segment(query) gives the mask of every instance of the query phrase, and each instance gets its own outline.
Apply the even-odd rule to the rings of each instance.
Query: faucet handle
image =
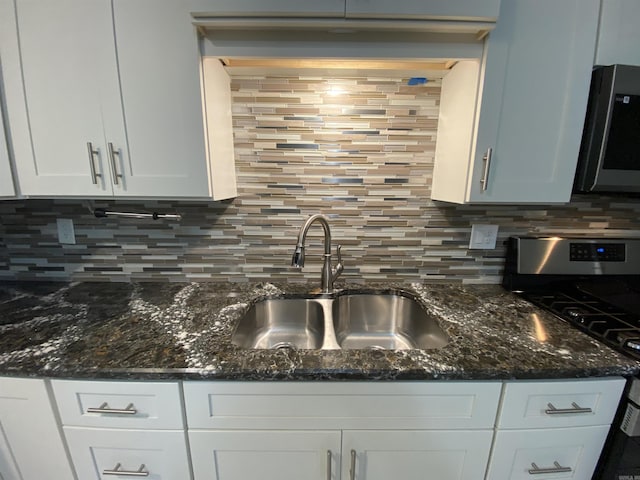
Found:
[[[336,250],[337,257],[337,261],[336,268],[332,270],[332,282],[336,280],[341,273],[342,273],[344,266],[342,262],[341,249],[341,245],[337,245]]]

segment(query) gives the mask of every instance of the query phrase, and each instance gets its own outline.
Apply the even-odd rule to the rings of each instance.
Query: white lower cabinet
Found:
[[[104,480],[116,478],[145,477],[155,480],[190,480],[191,474],[184,422],[180,386],[179,382],[152,382],[52,380],[52,388],[55,394],[65,437],[78,478],[82,480]]]
[[[405,480],[422,480],[426,478],[456,480],[474,480],[482,477],[486,468],[493,435],[491,430],[448,431],[434,430],[422,430],[418,431],[343,431],[343,442],[342,479],[371,480],[387,480],[395,478]]]
[[[195,480],[297,480],[301,478],[310,480],[349,479],[385,480],[396,477],[405,480],[423,480],[426,473],[433,478],[452,480],[474,480],[485,471],[493,434],[492,430],[466,431],[417,430],[413,431],[394,430],[322,431],[215,431],[202,430],[189,432]]]
[[[0,378],[0,480],[36,480],[45,479],[66,480],[75,478],[68,458],[44,379]]]
[[[553,429],[498,431],[495,438],[494,451],[487,477],[488,480],[519,480],[535,478],[572,479],[590,480],[609,429],[609,425],[599,426]]]
[[[516,480],[536,478],[543,479],[550,478],[557,479],[590,480],[606,438],[625,384],[624,378],[610,378],[569,381],[521,381],[507,382],[503,392],[501,409],[496,422],[497,427],[487,476],[487,480]]]
[[[488,461],[497,409],[502,386],[501,382],[354,382],[339,383],[184,382],[184,388],[189,436],[195,480],[297,480],[301,478],[315,480],[387,480],[391,478],[422,480],[427,476],[447,480],[475,480],[483,477]]]
[[[183,431],[108,429],[73,427],[65,427],[64,432],[78,477],[82,480],[136,477],[145,477],[156,480],[188,480],[190,476],[187,448]]]
[[[0,378],[0,480],[80,479],[85,480],[142,477],[158,480],[420,480],[520,480],[524,478],[590,480],[625,384],[625,378],[541,381],[333,382],[256,382],[222,381],[148,382],[51,380],[46,380]],[[39,461],[32,461],[36,451]]]

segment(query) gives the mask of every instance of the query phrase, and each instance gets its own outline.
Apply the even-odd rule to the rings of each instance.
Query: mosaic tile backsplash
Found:
[[[575,195],[567,206],[458,206],[430,201],[430,190],[437,125],[440,85],[438,79],[422,85],[407,86],[407,79],[382,78],[238,77],[232,83],[239,197],[225,202],[185,201],[0,200],[0,279],[23,280],[43,279],[97,281],[285,281],[294,282],[319,281],[322,247],[322,229],[315,225],[309,232],[306,267],[300,271],[289,266],[299,228],[308,216],[320,212],[330,217],[333,244],[342,243],[345,269],[341,279],[351,283],[388,280],[500,283],[504,258],[503,242],[509,235],[530,233],[640,237],[640,198]],[[182,221],[166,221],[94,218],[92,208],[182,214]],[[468,250],[471,225],[478,223],[499,225],[498,247],[494,250]],[[75,227],[76,245],[60,245],[57,239],[56,218],[72,218]]]

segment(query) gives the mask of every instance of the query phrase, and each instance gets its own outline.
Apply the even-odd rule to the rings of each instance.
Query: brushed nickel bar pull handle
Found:
[[[326,480],[331,480],[332,476],[332,455],[331,450],[328,450],[327,453],[326,477]]]
[[[121,464],[117,463],[115,467],[111,470],[103,470],[102,474],[105,475],[131,476],[140,477],[145,477],[149,476],[149,471],[144,470],[146,466],[142,463],[137,471],[127,471],[121,469]]]
[[[573,470],[569,467],[564,467],[560,465],[557,461],[554,461],[554,467],[546,468],[539,468],[535,463],[531,463],[533,468],[528,470],[528,473],[532,475],[539,474],[562,473],[567,473]]]
[[[97,177],[102,177],[102,173],[97,173],[95,166],[95,160],[94,156],[99,154],[98,150],[94,149],[91,142],[87,142],[87,146],[89,159],[90,169],[92,178],[92,182],[94,185],[98,185]]]
[[[594,411],[590,408],[585,408],[581,407],[576,403],[572,401],[572,408],[562,409],[557,409],[552,403],[548,403],[548,409],[545,410],[545,414],[551,415],[566,414],[576,414],[591,413]]]
[[[480,181],[481,185],[481,191],[484,192],[487,190],[489,178],[490,167],[492,156],[492,149],[490,146],[487,151],[483,157],[484,166],[484,170],[483,175]]]
[[[109,142],[108,144],[108,148],[110,160],[112,166],[113,176],[113,181],[115,185],[119,185],[119,178],[122,180],[123,176],[120,172],[118,174],[117,163],[114,156],[119,155],[119,151],[114,148],[113,143]]]
[[[87,413],[111,414],[126,415],[134,415],[138,412],[134,407],[133,403],[129,403],[125,409],[118,409],[110,408],[107,402],[105,402],[99,406],[101,407],[93,407],[87,408]]]
[[[355,480],[356,466],[356,451],[352,449],[350,453],[351,453],[350,475],[350,480]]]

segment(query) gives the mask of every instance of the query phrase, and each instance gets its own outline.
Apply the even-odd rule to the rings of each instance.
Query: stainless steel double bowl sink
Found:
[[[398,293],[343,293],[327,298],[276,298],[262,300],[252,305],[239,321],[232,336],[232,343],[242,348],[255,349],[367,349],[386,350],[437,349],[446,345],[449,339],[438,323],[436,318],[428,313],[419,302],[412,298]]]

